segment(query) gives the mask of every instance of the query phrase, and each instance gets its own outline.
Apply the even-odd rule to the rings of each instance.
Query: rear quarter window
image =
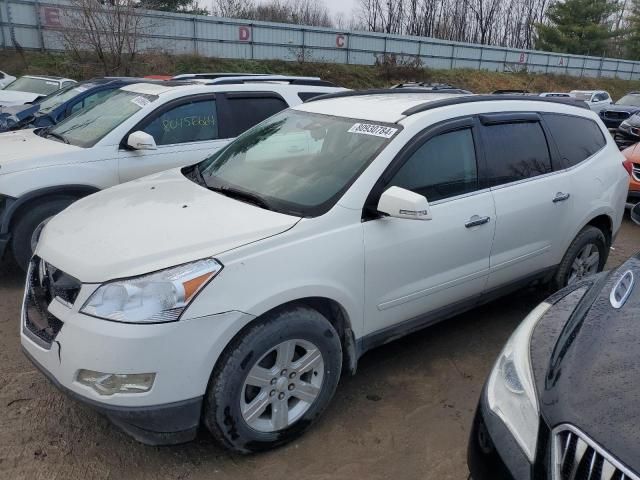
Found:
[[[544,114],[543,117],[557,145],[560,154],[566,167],[571,167],[580,163],[593,155],[604,147],[607,142],[599,126],[592,120],[586,118],[557,114]]]

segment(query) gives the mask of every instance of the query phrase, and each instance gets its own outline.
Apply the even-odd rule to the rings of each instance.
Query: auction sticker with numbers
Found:
[[[150,103],[151,103],[148,99],[142,96],[138,96],[132,99],[131,98],[131,102],[143,109],[146,106]]]
[[[347,131],[350,133],[355,133],[375,136],[385,138],[391,138],[398,130],[397,128],[393,128],[381,125],[362,123],[356,123]]]

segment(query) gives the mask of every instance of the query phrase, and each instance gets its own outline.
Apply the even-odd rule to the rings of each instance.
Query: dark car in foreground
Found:
[[[554,294],[530,313],[510,338],[498,359],[483,390],[472,428],[468,453],[468,464],[473,480],[640,480],[640,296],[640,253],[615,270],[589,277]],[[640,222],[640,205],[632,210],[636,222]]]
[[[102,100],[104,96],[121,87],[129,84],[147,82],[152,80],[124,77],[122,78],[100,78],[74,84],[51,94],[37,102],[29,104],[0,107],[0,132],[30,128],[39,128],[52,126],[85,107],[90,106]]]
[[[599,114],[602,120],[608,128],[617,129],[621,123],[633,115],[640,112],[640,92],[630,92],[612,104],[602,109]]]

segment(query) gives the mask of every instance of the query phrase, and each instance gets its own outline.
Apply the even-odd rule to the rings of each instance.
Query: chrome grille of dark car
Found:
[[[27,286],[24,299],[23,318],[25,329],[38,339],[45,347],[50,346],[63,326],[63,322],[54,316],[47,310],[53,299],[58,299],[68,306],[72,306],[80,292],[81,282],[34,256],[29,268]]]
[[[553,461],[554,465],[553,480],[640,480],[640,478],[625,467],[583,433],[571,426],[561,426],[554,430],[554,444]]]
[[[632,166],[632,174],[634,178],[636,181],[640,181],[640,165],[635,163],[633,163]]]
[[[605,118],[609,119],[618,120],[622,120],[627,119],[630,115],[630,113],[626,112],[613,111],[609,111],[605,110],[604,113]]]

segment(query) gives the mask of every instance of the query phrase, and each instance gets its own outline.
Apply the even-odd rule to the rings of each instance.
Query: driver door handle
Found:
[[[490,217],[489,216],[483,217],[477,216],[479,215],[473,215],[465,225],[466,228],[471,228],[485,224],[489,222],[490,221]]]
[[[568,193],[558,192],[554,198],[552,203],[556,203],[568,200],[570,198],[570,194]]]

